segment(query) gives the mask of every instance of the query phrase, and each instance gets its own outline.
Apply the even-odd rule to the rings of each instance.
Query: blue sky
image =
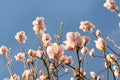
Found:
[[[104,4],[105,0],[11,0],[13,1],[7,0],[1,0],[0,3],[0,45],[5,45],[12,49],[11,55],[13,56],[19,52],[20,52],[20,47],[16,40],[15,41],[14,37],[17,32],[22,30],[25,31],[27,36],[28,36],[28,40],[24,47],[26,50],[27,51],[29,49],[37,49],[38,45],[38,40],[36,35],[34,34],[32,22],[38,16],[42,16],[45,18],[45,22],[47,30],[46,33],[50,33],[50,34],[53,38],[53,35],[58,33],[59,32],[59,28],[60,22],[63,22],[64,23],[64,27],[63,32],[64,32],[63,37],[65,37],[65,34],[70,31],[74,31],[73,32],[77,31],[81,33],[83,36],[84,34],[89,35],[87,34],[82,32],[79,28],[80,21],[85,20],[89,20],[94,24],[96,25],[96,29],[100,29],[102,31],[102,35],[104,38],[108,35],[109,35],[113,38],[119,43],[120,39],[120,29],[118,23],[120,22],[120,18],[118,17],[116,13],[113,13],[103,7],[103,2]],[[1,55],[0,57],[0,79],[2,79],[6,76],[9,77],[9,75],[7,69],[4,62],[3,61]],[[14,71],[16,74],[20,74],[21,71],[16,68],[19,68],[17,67],[22,68],[18,66],[16,65],[22,65],[21,63],[13,62],[13,68],[16,70]],[[118,6],[120,6],[120,1],[118,0],[116,0]],[[100,61],[96,62],[93,65],[96,66],[96,63],[98,63]],[[90,47],[94,47],[94,45],[90,45]],[[104,64],[102,62],[101,64],[97,64],[98,65]],[[96,70],[100,68],[99,66]],[[93,68],[91,67],[95,68],[93,66],[90,67]],[[65,38],[62,39],[65,40]],[[53,39],[52,39],[53,41],[55,40]]]

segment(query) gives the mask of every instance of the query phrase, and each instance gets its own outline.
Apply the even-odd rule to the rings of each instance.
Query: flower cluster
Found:
[[[93,48],[89,49],[89,44],[91,43],[91,39],[90,37],[85,35],[81,35],[79,31],[73,32],[71,31],[66,33],[66,40],[63,41],[61,40],[62,36],[62,30],[60,26],[60,34],[59,34],[55,37],[57,41],[53,42],[52,43],[52,39],[49,33],[45,33],[46,29],[44,19],[44,17],[37,17],[33,22],[33,29],[38,37],[40,44],[38,48],[36,50],[30,49],[27,52],[22,46],[22,51],[17,53],[14,57],[17,60],[15,61],[19,61],[23,63],[24,70],[22,71],[22,75],[20,76],[12,72],[12,61],[10,53],[11,52],[11,48],[9,48],[6,46],[2,45],[0,48],[0,56],[1,54],[4,58],[4,60],[7,65],[10,76],[9,78],[4,78],[4,80],[51,80],[59,80],[59,79],[67,74],[69,74],[70,71],[73,72],[73,76],[71,76],[70,80],[75,80],[73,79],[82,80],[92,80],[90,79],[97,80],[103,80],[103,77],[99,74],[102,72],[107,71],[107,75],[106,80],[109,80],[109,73],[110,71],[112,75],[114,80],[115,80],[118,78],[120,78],[120,67],[119,63],[120,55],[113,50],[108,44],[106,40],[103,38],[101,34],[102,34],[100,30],[98,28],[94,33],[95,26],[93,23],[88,20],[84,21],[81,21],[80,24],[79,29],[83,31],[84,32],[88,32],[94,36],[95,37],[95,41],[94,39],[96,49],[98,49],[102,54],[101,53],[99,57],[96,53],[95,55],[95,48]],[[94,59],[98,58],[103,59],[105,65],[102,65],[106,68],[101,71],[97,73],[91,70],[89,73],[86,68],[87,64],[87,61],[88,53],[90,58]],[[25,44],[27,40],[27,36],[25,32],[23,31],[21,31],[16,33],[15,38],[20,45],[20,46]],[[118,7],[115,2],[114,0],[106,0],[105,4],[104,2],[104,7],[105,7],[111,11],[113,12],[116,11],[119,15]],[[73,52],[76,54],[72,54],[76,56],[71,56],[71,54],[66,54],[66,52]],[[38,62],[42,64],[44,69],[40,69],[42,68],[37,65],[39,65]],[[116,44],[113,40],[109,39],[111,41],[115,44]],[[63,24],[59,25],[63,27]]]

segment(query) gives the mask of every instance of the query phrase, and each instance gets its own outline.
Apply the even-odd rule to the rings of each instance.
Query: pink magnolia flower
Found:
[[[56,43],[52,44],[52,45],[47,47],[47,53],[50,59],[56,59],[58,60],[63,56],[64,52],[64,46],[63,45],[59,45]]]
[[[49,34],[45,34],[45,33],[42,35],[42,39],[43,45],[45,48],[51,45],[51,38]]]
[[[6,55],[9,51],[7,47],[3,45],[0,47],[0,55]]]
[[[87,47],[83,47],[81,50],[82,55],[87,55],[88,51],[88,48]]]
[[[75,32],[68,32],[66,36],[66,38],[67,40],[63,42],[66,44],[65,47],[66,50],[74,51],[75,50],[78,48],[82,48],[83,46],[83,38],[79,35],[81,34],[77,32],[73,33]],[[85,42],[84,41],[84,43],[85,43]]]
[[[37,57],[37,51],[35,50],[30,49],[28,52],[28,55],[30,59],[36,59]]]
[[[92,57],[94,57],[94,53],[95,51],[93,47],[89,52],[89,55]]]
[[[25,53],[17,53],[19,54],[15,55],[15,59],[18,61],[23,61],[25,58]]]
[[[118,58],[113,55],[114,54],[109,54],[106,56],[106,60],[110,62],[112,64],[116,63],[117,59]]]
[[[113,0],[106,0],[106,1],[103,6],[110,10],[110,11],[115,12],[113,11],[118,10],[118,6],[117,6],[115,1]]]
[[[61,63],[62,61],[63,65],[66,64],[72,65],[74,62],[72,58],[72,56],[68,56],[64,55],[61,59]]]
[[[82,36],[83,42],[82,43],[84,46],[88,45],[90,41],[90,37],[86,36]]]
[[[101,37],[101,31],[100,30],[96,30],[96,35],[97,37]]]
[[[92,32],[95,27],[96,26],[89,21],[81,21],[80,24],[79,28],[85,32]]]
[[[22,31],[18,32],[15,36],[15,39],[20,43],[25,43],[26,39],[27,41],[27,36],[26,36],[24,31]]]
[[[32,78],[33,74],[33,70],[25,70],[22,74],[22,78],[26,80],[29,80],[29,78]]]
[[[97,78],[97,76],[95,72],[91,71],[90,74],[93,79]]]
[[[101,38],[99,38],[95,41],[96,45],[96,48],[103,52],[105,52],[107,47],[107,44],[104,39],[100,37]]]
[[[20,80],[20,77],[18,75],[14,74],[12,75],[14,76],[11,76],[10,80]]]
[[[37,53],[37,57],[42,58],[45,56],[45,52],[43,51],[38,50]]]
[[[37,17],[36,20],[34,20],[32,24],[33,24],[34,28],[33,26],[33,30],[34,30],[36,34],[42,34],[45,30],[46,32],[46,28],[44,22],[44,17]]]

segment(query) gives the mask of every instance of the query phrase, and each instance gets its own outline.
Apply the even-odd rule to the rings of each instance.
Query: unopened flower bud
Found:
[[[73,76],[72,78],[71,76],[70,80],[74,80]]]
[[[67,67],[65,70],[65,73],[69,73],[69,71]]]
[[[100,30],[96,30],[96,35],[97,37],[101,37],[101,31]]]
[[[97,78],[96,73],[92,71],[91,70],[90,74],[93,79]]]

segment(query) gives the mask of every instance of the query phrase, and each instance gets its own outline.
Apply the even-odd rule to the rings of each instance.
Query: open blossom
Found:
[[[45,32],[42,36],[42,40],[44,48],[45,47],[47,47],[51,45],[51,38],[49,34],[45,34]]]
[[[95,27],[96,26],[89,21],[81,21],[80,23],[80,27],[79,28],[85,32],[92,32]]]
[[[115,1],[113,0],[106,0],[106,1],[103,6],[107,8],[108,9],[113,12],[113,11],[118,10],[118,6],[117,6]]]
[[[66,38],[67,40],[63,42],[67,45],[65,45],[65,49],[68,50],[73,51],[79,48],[80,49],[84,46],[86,46],[89,42],[89,37],[84,36],[80,36],[80,33],[76,32],[75,33],[73,32],[69,32],[66,34]]]
[[[96,48],[103,52],[107,51],[106,50],[107,44],[104,39],[100,37],[101,38],[99,38],[95,41],[96,45]]]
[[[0,47],[0,55],[6,55],[8,52],[9,51],[7,47],[3,45]]]
[[[27,41],[27,36],[26,36],[24,31],[22,31],[18,32],[15,36],[15,39],[20,43],[25,43],[26,39]]]
[[[50,59],[56,59],[58,60],[63,56],[64,52],[64,46],[63,45],[59,45],[56,43],[52,44],[52,45],[47,47],[47,53]]]
[[[20,77],[18,75],[14,74],[12,75],[14,76],[11,76],[10,80],[20,80]]]
[[[33,26],[33,30],[34,30],[36,34],[42,34],[45,30],[46,32],[46,28],[44,22],[44,17],[37,17],[36,20],[34,20],[32,24],[33,24],[34,28]]]
[[[118,58],[113,55],[114,54],[109,54],[106,56],[106,60],[110,62],[112,64],[116,63],[117,59]]]
[[[36,59],[37,57],[37,51],[35,50],[30,49],[28,52],[29,58],[32,59]]]
[[[17,53],[19,54],[15,55],[15,59],[18,61],[23,61],[25,58],[25,53]]]

